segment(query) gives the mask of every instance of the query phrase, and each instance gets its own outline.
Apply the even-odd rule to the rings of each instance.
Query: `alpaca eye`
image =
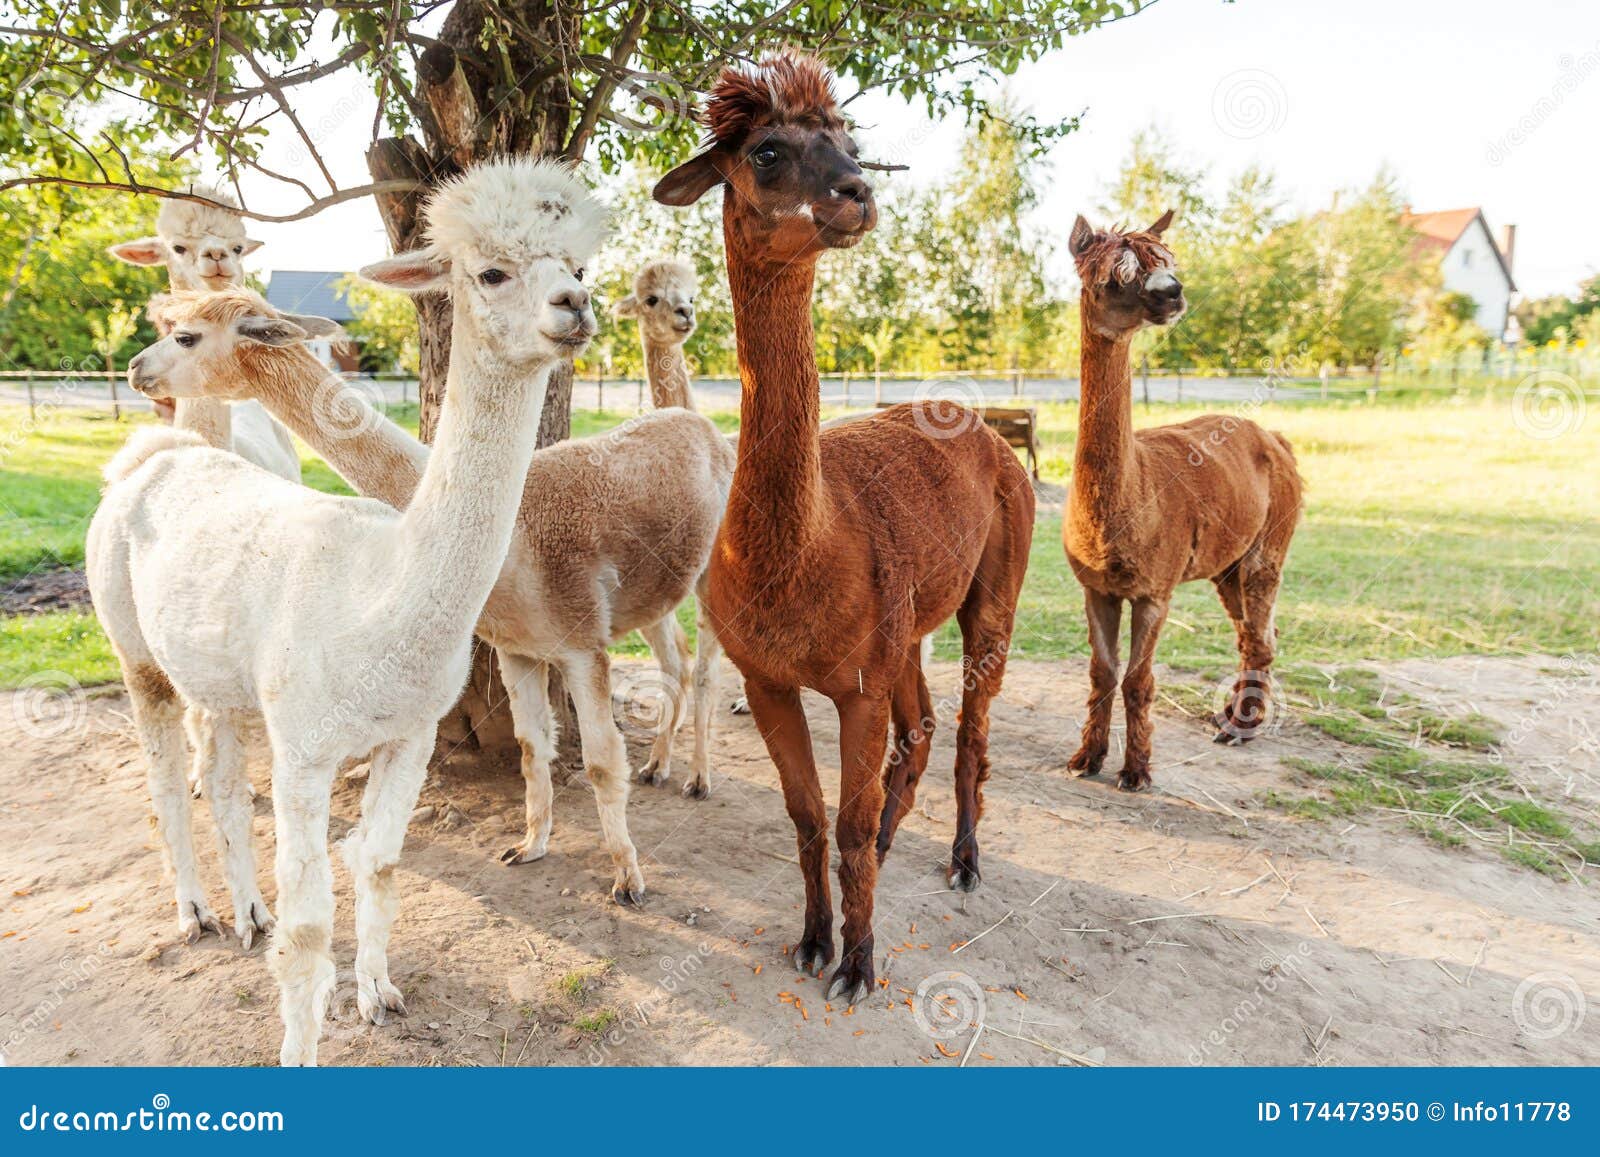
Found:
[[[574,271],[574,278],[581,283],[584,279],[585,272],[584,268],[580,267]]]
[[[501,269],[491,268],[480,273],[478,279],[484,286],[495,286],[501,284],[507,280],[507,276]]]
[[[191,348],[196,345],[199,340],[199,335],[187,332],[180,332],[175,337],[177,344],[183,348]]]
[[[187,247],[180,245],[174,245],[173,248],[175,253],[181,255],[187,253]]]
[[[777,150],[772,145],[764,145],[756,150],[752,155],[752,161],[757,168],[767,168],[775,164],[778,158]]]
[[[657,296],[652,295],[647,297],[646,302],[647,306],[654,307],[658,304],[659,300]]]
[[[235,246],[231,251],[236,255],[242,255],[242,246]]]

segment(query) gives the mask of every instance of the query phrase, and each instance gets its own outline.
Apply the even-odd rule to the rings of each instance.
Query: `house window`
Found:
[[[1462,251],[1461,260],[1462,268],[1469,268],[1472,266],[1474,253],[1469,249]]]

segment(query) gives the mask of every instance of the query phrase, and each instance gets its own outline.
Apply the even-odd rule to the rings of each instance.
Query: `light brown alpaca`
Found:
[[[1093,777],[1106,757],[1119,660],[1118,635],[1123,600],[1131,604],[1130,664],[1122,684],[1127,722],[1126,756],[1117,786],[1136,791],[1149,786],[1154,653],[1174,588],[1182,581],[1212,580],[1235,628],[1242,667],[1226,709],[1215,717],[1218,742],[1249,740],[1265,720],[1276,632],[1272,614],[1287,552],[1300,514],[1302,486],[1288,441],[1246,419],[1217,415],[1135,432],[1132,426],[1130,345],[1140,328],[1174,322],[1186,307],[1171,253],[1159,240],[1174,215],[1169,211],[1144,232],[1094,231],[1080,215],[1068,242],[1083,284],[1081,303],[1082,355],[1080,421],[1063,533],[1068,560],[1084,588],[1091,646],[1091,692],[1081,746],[1067,766]]]
[[[878,865],[927,765],[931,706],[919,659],[919,641],[954,613],[962,627],[967,667],[955,765],[959,817],[948,881],[967,892],[980,880],[976,834],[987,761],[988,706],[999,687],[1031,538],[1034,502],[1028,478],[1010,449],[972,413],[907,404],[819,433],[820,396],[811,316],[814,264],[823,250],[854,246],[876,223],[875,205],[833,94],[832,74],[815,59],[784,53],[721,75],[705,113],[713,144],[655,186],[657,201],[684,206],[723,184],[724,235],[743,390],[738,458],[729,505],[712,557],[707,604],[717,635],[745,677],[750,707],[777,768],[797,839],[806,895],[805,927],[793,957],[800,970],[818,972],[834,958],[825,807],[799,691],[807,686],[831,698],[841,718],[841,785],[837,827],[844,917],[844,951],[827,993],[853,1003],[870,990],[874,980],[872,914]],[[886,770],[885,753],[892,718],[896,750]]]
[[[733,468],[733,452],[707,418],[673,409],[642,416],[615,431],[538,450],[530,463],[510,547],[475,631],[496,649],[511,704],[526,786],[526,837],[501,857],[508,864],[544,858],[552,826],[551,764],[556,754],[555,724],[548,700],[548,670],[558,666],[576,705],[585,766],[598,803],[604,844],[616,863],[615,900],[640,902],[645,886],[626,824],[628,756],[611,708],[609,645],[636,629],[645,637],[662,668],[664,705],[650,759],[640,773],[641,782],[664,783],[670,772],[673,738],[688,705],[687,643],[674,612],[704,574]],[[361,493],[405,510],[426,468],[431,451],[327,372],[308,351],[297,348],[269,361],[243,362],[238,345],[219,340],[207,344],[196,377],[209,396],[259,399]],[[704,799],[709,793],[709,737],[720,649],[711,630],[703,630],[693,672],[696,734],[693,771],[683,794]],[[249,291],[237,290],[252,316],[285,320],[315,335],[338,331],[327,319],[280,314]],[[173,319],[197,327],[202,300],[177,303]]]
[[[693,266],[686,261],[666,259],[649,262],[636,274],[634,292],[614,305],[615,316],[635,319],[639,327],[646,375],[654,408],[678,407],[696,410],[683,346],[695,330],[695,297],[699,285]]]

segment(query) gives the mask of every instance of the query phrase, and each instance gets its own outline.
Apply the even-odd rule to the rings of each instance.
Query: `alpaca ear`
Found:
[[[167,293],[156,293],[149,299],[146,309],[146,318],[162,333],[166,333],[164,327],[169,325],[169,311],[175,304],[173,296]]]
[[[1172,224],[1175,217],[1175,211],[1169,208],[1155,223],[1151,225],[1147,231],[1153,235],[1159,237]]]
[[[300,327],[309,337],[326,337],[343,336],[342,326],[330,319],[318,316],[285,313],[280,316],[285,320]]]
[[[150,236],[116,244],[108,248],[109,253],[120,260],[134,265],[147,266],[164,265],[167,258],[167,250],[165,242],[158,236]]]
[[[1076,216],[1069,238],[1069,250],[1074,257],[1081,256],[1092,244],[1094,237],[1094,231],[1082,214]]]
[[[613,304],[612,313],[618,318],[636,318],[639,314],[639,302],[635,295],[631,294]]]
[[[432,247],[404,252],[386,260],[364,267],[358,271],[358,276],[372,283],[413,294],[444,290],[448,288],[450,264]]]
[[[258,239],[250,238],[246,238],[244,242],[242,256],[251,254],[263,246],[264,242]]]
[[[714,148],[704,152],[672,170],[659,180],[651,192],[657,203],[678,207],[691,205],[724,180],[717,158],[718,149]]]
[[[235,331],[241,338],[267,346],[281,348],[299,343],[311,336],[304,328],[286,318],[257,315],[246,315],[235,323]]]

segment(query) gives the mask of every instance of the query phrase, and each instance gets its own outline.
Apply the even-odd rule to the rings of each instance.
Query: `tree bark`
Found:
[[[417,89],[424,112],[417,127],[427,144],[410,137],[379,140],[367,154],[374,179],[409,179],[429,188],[480,160],[503,154],[561,155],[574,112],[558,53],[550,53],[529,39],[494,45],[484,35],[500,8],[514,8],[520,24],[546,45],[578,46],[580,18],[574,9],[563,11],[551,0],[506,5],[475,0],[458,0],[418,64]],[[509,707],[492,649],[475,639],[472,670],[462,700],[439,724],[441,750],[471,749],[496,759],[516,749]],[[420,343],[419,437],[432,443],[446,386],[451,332],[451,308],[444,294],[431,294],[412,299],[418,314]],[[425,192],[378,196],[380,212],[396,253],[423,244],[422,204]],[[570,436],[572,366],[564,362],[551,377],[537,443],[542,448]],[[576,741],[576,730],[564,686],[552,671],[550,696],[565,741]]]

